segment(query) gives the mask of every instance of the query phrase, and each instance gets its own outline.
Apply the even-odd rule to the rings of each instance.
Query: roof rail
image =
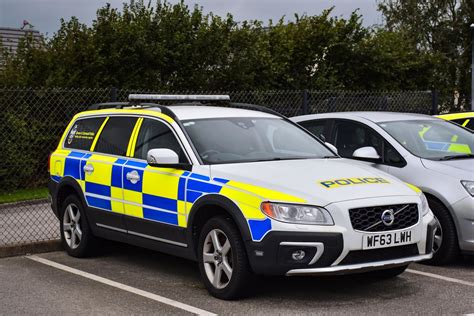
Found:
[[[161,101],[230,101],[230,95],[182,95],[160,94],[129,94],[129,101],[142,101],[146,100]]]
[[[131,105],[127,102],[105,102],[107,103],[102,103],[94,104],[88,107],[88,110],[96,110],[114,108],[118,108],[118,109]]]

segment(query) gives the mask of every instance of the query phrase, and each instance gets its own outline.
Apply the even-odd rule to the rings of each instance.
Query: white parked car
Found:
[[[50,161],[52,209],[59,218],[63,246],[71,256],[84,257],[97,245],[96,237],[111,239],[149,248],[197,261],[206,287],[211,294],[220,298],[229,299],[248,294],[248,280],[252,274],[305,275],[375,271],[380,276],[394,276],[403,272],[410,263],[431,258],[435,220],[424,196],[417,188],[406,184],[384,172],[340,158],[314,136],[287,119],[265,109],[254,106],[230,103],[227,107],[203,106],[200,101],[221,100],[228,103],[228,96],[177,96],[139,95],[130,97],[135,102],[103,104],[78,114],[72,119]],[[156,101],[189,102],[168,106],[138,102],[151,99]]]
[[[427,263],[438,264],[446,264],[455,259],[460,250],[464,253],[474,253],[474,136],[471,131],[453,123],[426,115],[402,113],[378,112],[342,112],[300,116],[292,119],[320,138],[334,145],[342,157],[366,161],[368,164],[419,187],[427,196],[430,207],[440,222],[435,234],[434,257]]]

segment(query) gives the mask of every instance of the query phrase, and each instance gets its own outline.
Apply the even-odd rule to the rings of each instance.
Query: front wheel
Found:
[[[80,200],[75,196],[68,196],[62,204],[61,213],[60,224],[61,242],[63,247],[70,256],[77,257],[86,257],[92,253],[96,246],[96,238],[93,236],[88,224],[85,214],[84,208]]]
[[[199,268],[201,273],[201,277],[206,287],[210,294],[218,298],[228,300],[234,299],[242,297],[246,294],[244,291],[250,280],[252,275],[243,241],[238,230],[234,224],[230,219],[223,217],[216,217],[209,220],[204,226],[200,234],[198,252]]]
[[[457,257],[459,253],[459,249],[456,228],[449,212],[441,203],[433,199],[428,200],[429,205],[437,220],[437,222],[434,233],[433,248],[433,258],[422,262],[431,265],[445,265],[454,261]]]

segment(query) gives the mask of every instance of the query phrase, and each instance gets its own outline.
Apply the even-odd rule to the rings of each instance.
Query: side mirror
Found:
[[[354,151],[352,157],[355,159],[372,162],[376,163],[381,161],[381,157],[378,154],[374,147],[368,146],[366,147],[362,147]]]
[[[148,151],[147,156],[147,161],[148,165],[155,167],[168,168],[182,169],[187,170],[191,170],[191,165],[189,164],[179,163],[179,158],[177,153],[169,149],[161,148],[159,149],[152,149]]]
[[[325,142],[325,145],[331,149],[334,153],[338,154],[338,149],[333,145],[331,143]]]

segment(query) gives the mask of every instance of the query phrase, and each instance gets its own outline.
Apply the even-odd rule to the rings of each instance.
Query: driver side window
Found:
[[[181,146],[171,129],[165,124],[157,120],[145,118],[141,126],[136,143],[134,157],[140,159],[146,160],[148,151],[152,149],[169,149],[174,151],[178,155],[180,163],[188,163],[188,160]]]
[[[337,121],[335,129],[335,146],[337,147],[339,155],[346,158],[352,158],[354,151],[360,148],[369,146],[374,147],[378,154],[382,157],[383,147],[383,138],[369,128],[362,124],[350,121]]]

